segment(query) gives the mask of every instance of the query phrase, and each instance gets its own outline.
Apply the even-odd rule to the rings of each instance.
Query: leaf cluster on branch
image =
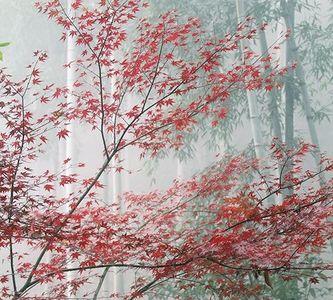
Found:
[[[192,278],[199,281],[208,274],[214,274],[219,296],[250,295],[258,292],[260,286],[247,286],[247,275],[262,274],[267,285],[271,274],[289,275],[290,270],[331,269],[331,263],[309,266],[302,262],[302,256],[320,251],[333,234],[329,218],[332,213],[332,181],[321,187],[315,182],[321,173],[332,171],[332,162],[323,156],[320,171],[314,172],[302,169],[302,162],[313,146],[302,144],[292,151],[277,143],[272,144],[271,155],[264,162],[248,159],[243,156],[225,157],[187,182],[176,181],[167,191],[155,191],[142,195],[127,192],[123,197],[127,209],[121,213],[118,205],[104,203],[99,192],[104,189],[100,176],[111,169],[111,163],[125,149],[134,147],[142,159],[148,159],[163,150],[177,149],[182,145],[184,134],[196,127],[199,118],[209,118],[213,127],[228,113],[223,105],[232,91],[281,88],[279,80],[288,70],[272,67],[272,56],[262,57],[248,50],[243,62],[221,67],[222,56],[238,51],[241,41],[254,38],[258,30],[251,17],[239,24],[237,30],[221,39],[201,39],[200,21],[192,17],[185,23],[179,22],[175,12],[167,12],[154,23],[137,16],[147,5],[141,1],[100,1],[98,6],[90,8],[78,0],[72,2],[70,9],[57,0],[36,3],[36,8],[65,29],[61,40],[71,39],[76,45],[77,57],[63,66],[75,75],[71,85],[58,86],[44,79],[42,67],[48,56],[42,51],[34,52],[35,62],[26,68],[27,75],[16,81],[3,68],[0,73],[1,99],[1,122],[6,125],[0,132],[1,165],[0,170],[0,248],[8,252],[9,269],[3,268],[0,277],[2,298],[27,299],[34,296],[59,299],[71,294],[95,292],[89,279],[97,278],[104,268],[132,269],[141,272],[124,298],[131,299],[140,297],[165,281]],[[37,167],[52,140],[73,138],[69,124],[88,126],[90,134],[99,138],[101,144],[85,150],[99,152],[104,162],[89,176],[84,175],[84,163],[73,163],[67,157],[57,172],[47,169],[40,172]],[[267,198],[287,189],[293,190],[280,204],[266,206]],[[133,23],[138,24],[129,49],[125,47],[130,39],[129,28]],[[182,56],[190,47],[198,52],[195,60]],[[239,177],[256,174],[251,184],[243,184]],[[37,285],[48,284],[48,292],[36,295]],[[264,170],[281,169],[280,177],[274,177]],[[58,192],[69,186],[72,192],[62,198]],[[67,273],[75,273],[75,279],[68,279]],[[41,110],[33,111],[32,104],[40,106]],[[116,171],[123,171],[120,161]],[[288,162],[288,173],[282,170]]]

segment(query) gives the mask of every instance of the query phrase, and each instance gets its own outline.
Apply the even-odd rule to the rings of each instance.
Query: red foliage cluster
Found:
[[[135,147],[142,158],[156,155],[160,150],[177,149],[183,144],[183,137],[203,118],[209,118],[213,127],[228,113],[224,103],[234,90],[270,89],[279,87],[277,78],[285,73],[286,69],[271,68],[271,56],[259,57],[249,51],[242,63],[232,62],[229,68],[221,63],[223,56],[238,51],[241,40],[255,38],[256,32],[251,18],[241,23],[234,34],[228,34],[222,39],[203,40],[198,19],[191,18],[183,24],[174,12],[165,13],[155,24],[141,18],[134,35],[129,29],[138,17],[138,12],[147,5],[140,1],[101,0],[98,6],[89,9],[81,0],[73,1],[71,11],[65,9],[59,0],[36,3],[36,8],[65,29],[61,40],[72,39],[76,44],[77,58],[64,66],[73,72],[75,77],[71,86],[59,86],[47,83],[41,77],[41,66],[48,56],[39,50],[34,53],[35,62],[27,68],[27,76],[17,82],[3,69],[0,74],[0,81],[3,98],[0,103],[2,123],[7,126],[0,131],[1,164],[0,169],[0,248],[8,253],[9,269],[2,268],[0,276],[2,298],[24,299],[34,294],[34,287],[47,282],[50,287],[45,297],[60,299],[69,291],[74,294],[90,286],[89,279],[104,268],[114,267],[144,270],[125,297],[132,299],[141,295],[155,285],[177,277],[201,279],[208,274],[217,274],[215,282],[223,296],[255,293],[257,288],[246,286],[246,275],[262,272],[268,285],[270,273],[288,274],[288,270],[330,268],[330,264],[309,266],[302,263],[302,255],[319,251],[332,236],[332,227],[329,221],[332,211],[332,181],[321,187],[316,184],[318,174],[302,169],[302,159],[312,148],[304,144],[296,150],[286,150],[277,142],[271,150],[271,158],[258,170],[258,162],[241,156],[225,157],[202,173],[186,182],[176,182],[165,192],[156,191],[143,195],[125,194],[126,211],[119,214],[119,206],[102,204],[98,190],[104,187],[100,182],[101,175],[109,169],[111,161],[126,147]],[[104,161],[93,177],[85,178],[79,171],[85,164],[71,165],[67,159],[58,174],[48,170],[38,173],[36,169],[44,151],[48,151],[49,140],[72,138],[67,125],[74,121],[89,125],[92,133],[100,137]],[[266,205],[267,199],[289,190],[281,202],[270,206]],[[292,167],[280,176],[273,176],[271,171],[281,169],[291,159]],[[70,185],[73,192],[61,198],[55,191]],[[321,172],[332,170],[332,162],[323,158]],[[197,58],[192,58],[187,55],[189,47],[196,48]],[[246,185],[242,177],[258,174]],[[30,109],[32,102],[41,106],[37,112]],[[69,280],[65,274],[75,273],[75,279]],[[229,279],[237,275],[237,281]],[[187,288],[183,282],[179,288]]]

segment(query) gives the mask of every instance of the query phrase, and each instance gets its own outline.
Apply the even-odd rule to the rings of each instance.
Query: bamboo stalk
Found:
[[[264,156],[264,146],[261,126],[259,117],[258,106],[257,100],[253,92],[247,90],[246,92],[249,110],[250,117],[251,129],[253,137],[254,147],[257,159],[262,159]],[[236,0],[236,5],[238,21],[240,22],[241,17],[244,15],[244,0]],[[241,50],[244,58],[244,50],[247,45],[246,41],[241,41]]]

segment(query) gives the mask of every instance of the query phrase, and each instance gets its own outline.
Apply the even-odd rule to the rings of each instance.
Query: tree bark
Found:
[[[287,150],[291,150],[295,147],[294,136],[294,117],[295,95],[296,97],[295,88],[295,72],[293,68],[289,68],[285,82],[285,86],[284,90],[285,94],[285,145]],[[286,26],[289,31],[290,29],[293,35],[294,29],[295,7],[295,0],[284,1],[286,0],[281,0],[281,6],[283,18]],[[287,39],[286,44],[286,65],[290,67],[295,61],[295,55],[294,50],[291,44],[290,39]],[[286,164],[282,176],[284,177],[291,172],[293,163],[291,159],[289,159]],[[285,189],[284,196],[287,197],[293,193],[293,188]],[[283,180],[282,185],[288,185],[289,183]]]
[[[271,92],[266,94],[266,98],[268,103],[269,103],[268,108],[270,112],[271,129],[274,137],[276,138],[280,141],[282,141],[282,131],[281,127],[280,114],[279,114],[277,101],[278,97],[276,90],[272,90]],[[264,31],[260,30],[258,36],[259,34],[259,38],[261,53],[263,55],[268,55],[268,45],[266,35]]]
[[[284,13],[284,17],[287,28],[289,28],[292,30],[292,34],[288,40],[288,47],[293,54],[293,58],[297,63],[295,71],[295,74],[299,82],[300,91],[302,99],[303,107],[305,112],[311,143],[317,147],[313,153],[317,171],[320,171],[320,147],[319,140],[314,121],[314,115],[311,106],[311,101],[306,82],[305,76],[305,72],[300,60],[298,53],[298,48],[293,34],[294,30],[294,21],[293,16],[287,13]],[[320,179],[320,184],[324,185],[326,181],[323,173],[321,173],[319,177]],[[288,4],[284,7],[290,12]]]
[[[74,127],[72,123],[71,123],[66,126],[68,131],[70,131],[70,135],[66,138],[64,146],[58,143],[58,147],[60,147],[59,155],[60,165],[66,159],[70,158],[72,159],[71,163],[74,163],[73,151],[74,133]],[[66,85],[68,89],[68,95],[66,101],[69,106],[72,105],[73,100],[72,95],[73,88],[75,80],[74,77],[74,68],[66,68]],[[76,47],[74,39],[69,33],[66,42],[66,63],[68,64],[75,60],[75,51]],[[70,18],[73,14],[71,7],[72,0],[67,0],[66,7],[67,13]],[[72,185],[65,185],[65,197],[69,198],[72,192]],[[69,281],[73,280],[73,274],[66,274],[66,280]],[[72,168],[70,167],[66,169],[66,175],[70,175],[72,172]],[[69,204],[66,208],[66,213],[71,210]],[[70,289],[67,292],[67,296],[71,297]],[[77,158],[77,152],[75,153]]]
[[[259,161],[259,168],[260,166],[260,160],[264,159],[265,151],[262,130],[259,113],[258,104],[255,94],[252,92],[247,90],[246,93],[249,110],[249,115],[250,119],[251,129],[256,157]],[[238,22],[241,22],[244,15],[244,0],[236,0],[236,5]],[[241,42],[241,49],[242,55],[244,58],[244,50],[248,45],[245,40],[244,42]],[[275,203],[273,196],[266,201],[265,205],[269,206]]]
[[[264,155],[264,146],[261,126],[259,117],[258,106],[257,100],[255,96],[251,91],[247,91],[246,94],[248,103],[250,119],[252,135],[253,135],[254,148],[256,155],[256,159],[262,159]],[[244,0],[236,0],[236,4],[238,21],[241,22],[241,19],[244,15]],[[248,46],[245,42],[241,42],[241,47],[242,55],[244,55],[244,48]]]
[[[303,107],[305,112],[307,124],[311,141],[312,144],[316,146],[316,148],[313,154],[316,165],[317,171],[320,171],[320,147],[319,140],[317,132],[314,121],[314,116],[313,111],[311,107],[311,100],[306,83],[305,74],[304,69],[300,61],[297,50],[297,46],[295,40],[293,36],[289,37],[291,50],[294,52],[294,58],[297,62],[297,65],[295,71],[296,76],[299,82],[300,91],[302,99]],[[326,181],[323,172],[319,176],[321,185],[324,185]]]

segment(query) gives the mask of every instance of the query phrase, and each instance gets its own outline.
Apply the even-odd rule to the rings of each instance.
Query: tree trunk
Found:
[[[246,91],[248,103],[250,118],[251,128],[256,156],[257,159],[262,159],[264,155],[264,146],[261,126],[259,117],[257,100],[255,96],[251,91]],[[236,0],[236,4],[238,21],[241,22],[242,17],[244,17],[244,0]],[[241,47],[242,55],[244,55],[244,49],[247,45],[245,41],[241,43]]]
[[[283,0],[281,2],[284,6],[284,17],[285,23],[288,28],[292,29],[292,35],[288,38],[289,47],[293,53],[294,59],[297,63],[295,73],[299,81],[300,91],[307,122],[311,143],[317,147],[313,153],[313,155],[318,173],[321,169],[320,164],[320,147],[319,140],[315,125],[314,120],[313,112],[311,106],[311,101],[310,97],[306,83],[306,78],[304,69],[299,58],[298,52],[298,48],[293,34],[294,32],[294,19],[289,17],[291,16],[288,13],[290,13],[290,8],[288,8],[288,4]],[[320,181],[320,185],[323,186],[326,182],[325,176],[322,172],[319,176]],[[331,240],[330,243],[331,252],[333,253],[333,240]],[[293,3],[295,1],[289,0]]]
[[[317,146],[313,154],[316,165],[317,171],[320,171],[320,147],[319,140],[317,132],[314,121],[314,117],[313,112],[311,106],[311,101],[306,82],[304,69],[300,61],[297,50],[297,46],[295,40],[293,36],[289,37],[291,47],[294,54],[294,58],[297,62],[295,73],[299,82],[300,91],[302,99],[303,107],[305,112],[311,143]],[[320,173],[319,179],[320,177],[320,185],[324,185],[326,181],[324,175]]]
[[[247,90],[246,92],[249,110],[251,129],[256,157],[259,161],[259,167],[260,165],[260,160],[264,159],[265,151],[262,130],[259,113],[257,100],[255,94],[252,92]],[[238,22],[242,22],[242,18],[244,18],[244,0],[236,0],[236,5]],[[265,203],[265,205],[269,206],[275,203],[274,197],[270,197]],[[248,46],[246,41],[241,41],[241,47],[242,55],[244,58],[244,48]]]
[[[291,150],[295,147],[294,136],[294,121],[295,89],[295,74],[294,69],[290,68],[287,74],[284,92],[285,90],[285,143],[287,150]],[[290,0],[287,2],[284,0],[281,1],[281,6],[286,27],[294,33],[295,2],[294,0]],[[287,39],[286,44],[286,65],[290,66],[294,63],[295,59],[295,55],[294,50],[291,44],[290,39]],[[283,176],[290,172],[292,168],[292,161],[293,160],[289,159],[284,169]],[[292,195],[294,189],[290,188],[284,191],[284,196]],[[288,185],[288,182],[282,182],[282,185]]]
[[[288,150],[294,148],[294,111],[295,89],[295,78],[294,80],[295,73],[293,69],[289,69],[285,86],[285,143]],[[285,23],[288,29],[290,29],[293,33],[294,29],[294,24],[295,4],[293,0],[287,2],[282,1],[284,16]],[[291,44],[290,39],[287,39],[286,48],[286,64],[290,66],[295,60],[294,50]]]
[[[58,144],[59,150],[59,159],[60,165],[66,159],[70,158],[72,159],[71,163],[73,164],[77,158],[77,151],[75,158],[73,157],[74,127],[72,122],[65,127],[70,131],[70,135],[65,139],[65,145]],[[74,68],[66,68],[66,84],[68,91],[68,95],[66,101],[69,106],[73,103],[72,93],[75,80],[74,79]],[[76,47],[74,38],[68,33],[66,44],[66,63],[68,64],[74,60],[75,60],[75,51]],[[66,6],[67,13],[70,18],[73,14],[71,7],[71,0],[67,0]],[[65,185],[65,194],[64,196],[69,198],[72,192],[72,185]],[[69,272],[66,275],[66,280],[70,281],[74,279],[74,275],[73,272]],[[72,168],[68,167],[65,172],[69,176],[72,172]],[[69,205],[65,208],[67,213],[71,210]],[[72,297],[70,292],[68,289],[67,293],[68,297]]]
[[[304,69],[300,61],[298,53],[296,42],[293,33],[288,40],[288,43],[291,50],[290,50],[293,54],[293,59],[296,60],[297,64],[296,68],[295,73],[299,82],[300,91],[302,99],[303,106],[305,113],[309,132],[312,145],[316,145],[316,148],[313,154],[317,170],[320,171],[320,147],[318,135],[315,127],[314,118],[313,112],[311,106],[311,101],[306,83],[305,74]],[[294,21],[291,16],[286,13],[285,12],[284,17],[287,28],[292,29],[292,34],[294,27]],[[324,185],[326,181],[324,175],[320,173],[319,179],[320,177],[320,184]]]
[[[274,137],[278,139],[280,141],[282,141],[282,133],[280,119],[280,113],[279,115],[277,100],[278,102],[278,96],[276,90],[272,90],[271,92],[266,94],[266,98],[268,103],[269,103],[268,108],[270,112],[271,129]],[[263,55],[268,55],[268,45],[265,32],[261,30],[260,30],[258,36],[259,34],[259,38],[261,53]]]
[[[266,100],[268,104],[268,110],[270,114],[270,125],[273,138],[277,139],[278,143],[282,143],[283,139],[282,136],[281,121],[281,117],[278,108],[278,93],[274,88],[272,91],[266,94]],[[259,30],[259,41],[261,53],[262,56],[269,55],[268,45],[265,31]],[[281,168],[279,165],[276,171],[277,178],[280,178]],[[281,202],[281,196],[276,196],[274,202]],[[272,69],[270,67],[269,71]]]

